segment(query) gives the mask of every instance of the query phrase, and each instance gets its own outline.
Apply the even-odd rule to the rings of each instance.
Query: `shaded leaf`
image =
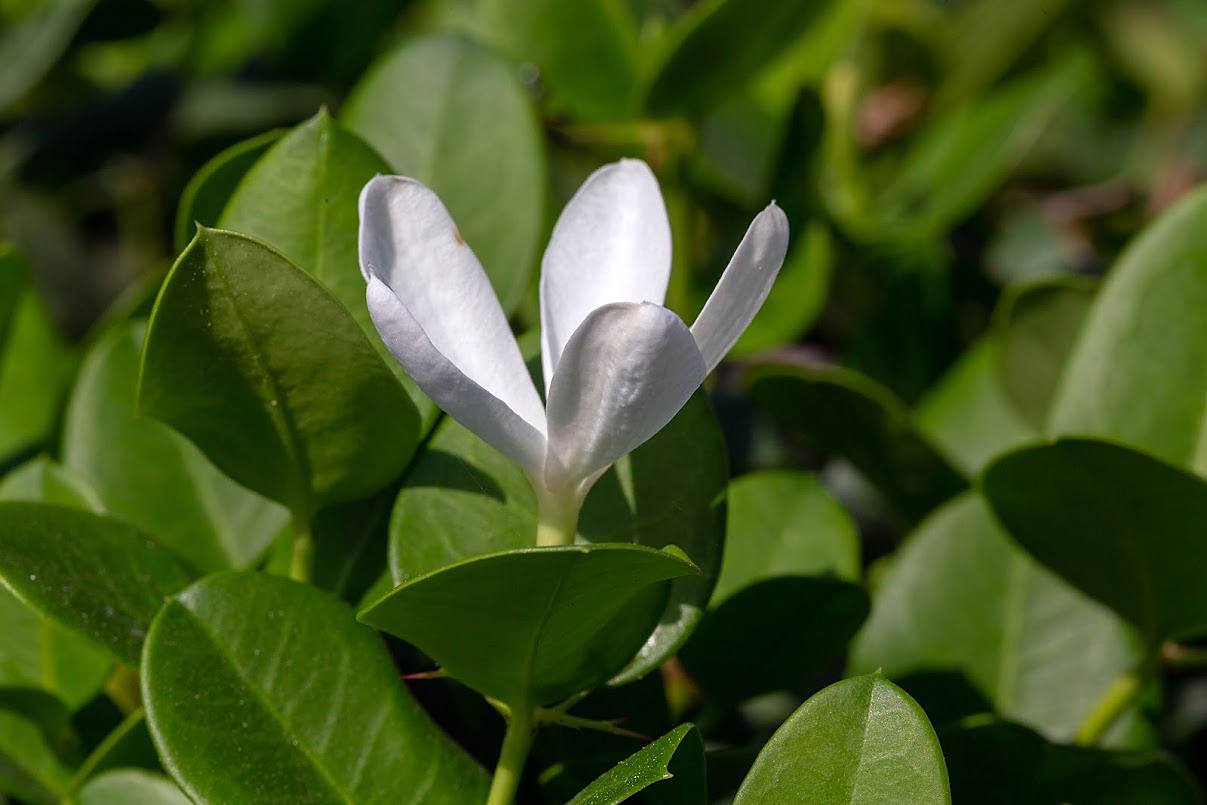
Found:
[[[481,693],[518,708],[552,704],[602,683],[629,662],[656,625],[661,606],[650,606],[667,592],[658,582],[699,572],[694,566],[672,554],[637,545],[607,544],[524,549],[470,558],[407,581],[359,613],[362,621],[411,643],[431,657],[454,677]]]
[[[637,793],[644,792],[642,797],[654,802],[705,803],[704,748],[699,733],[692,724],[683,724],[649,744],[599,777],[572,799],[567,805],[620,805]]]
[[[39,805],[55,805],[66,792],[70,779],[70,772],[48,744],[41,728],[33,721],[0,708],[0,793],[12,794],[27,802]]]

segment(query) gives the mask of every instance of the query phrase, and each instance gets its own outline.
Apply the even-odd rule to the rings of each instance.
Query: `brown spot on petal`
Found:
[[[456,241],[460,245],[465,245],[465,241],[459,231],[455,227],[453,230],[453,235]]]

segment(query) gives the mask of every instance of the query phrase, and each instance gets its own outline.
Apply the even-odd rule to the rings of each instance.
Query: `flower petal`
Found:
[[[546,487],[560,490],[587,480],[653,436],[673,418],[702,382],[708,372],[687,326],[673,312],[653,303],[614,303],[600,308],[589,315],[567,343],[551,386],[548,403],[549,448],[545,469]]]
[[[762,305],[777,275],[786,254],[789,232],[787,218],[779,207],[772,203],[754,219],[711,295],[691,328],[709,373],[715,368],[736,342]]]
[[[509,405],[465,373],[435,346],[421,325],[391,289],[375,275],[369,275],[367,290],[367,303],[372,320],[391,353],[426,394],[454,419],[524,468],[534,478],[541,478],[546,450],[544,434],[522,417]]]
[[[652,302],[660,305],[664,300],[671,266],[671,235],[666,209],[655,177],[643,161],[625,159],[595,171],[571,199],[557,221],[542,261],[540,288],[543,372],[547,391],[566,344],[582,322],[595,309],[612,302]]]
[[[374,275],[389,288],[434,350],[458,372],[504,404],[541,435],[545,432],[544,409],[499,302],[479,261],[461,237],[446,208],[435,193],[416,180],[401,177],[377,176],[367,184],[360,195],[360,229],[359,242],[361,270],[368,282]],[[445,411],[454,412],[413,373],[407,354],[411,349],[405,342],[388,343],[393,354],[420,385]],[[385,313],[394,310],[379,291],[375,292]],[[416,354],[425,354],[426,347],[415,346]]]

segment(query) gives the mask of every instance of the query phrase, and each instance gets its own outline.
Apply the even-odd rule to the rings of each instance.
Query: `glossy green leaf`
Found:
[[[1207,481],[1139,451],[1106,442],[1069,439],[1012,452],[992,464],[982,477],[980,489],[1011,536],[1044,565],[1135,625],[1155,647],[1162,640],[1202,636],[1207,632],[1207,598],[1202,593],[1207,567],[1207,543],[1203,538],[1203,524],[1207,522]]]
[[[216,226],[228,201],[246,174],[265,152],[282,137],[282,131],[274,130],[253,137],[231,146],[211,158],[189,181],[181,195],[174,226],[174,244],[176,252],[183,251],[194,236],[197,225]]]
[[[828,294],[833,260],[832,247],[828,231],[822,224],[812,223],[805,228],[803,236],[793,244],[770,292],[757,314],[727,356],[733,361],[762,351],[792,343],[805,333],[820,312]]]
[[[847,513],[814,476],[794,471],[763,471],[742,476],[730,482],[728,494],[728,518],[721,572],[710,603],[715,606],[744,588],[761,580],[783,576],[828,576],[847,581],[857,581],[861,572],[859,539],[855,525]]]
[[[1096,292],[1098,283],[1072,274],[1025,284],[1008,289],[995,315],[999,343],[998,364],[1001,382],[1009,400],[1033,427],[1042,429],[1046,423],[1056,389]]]
[[[650,602],[667,595],[663,581],[700,572],[694,566],[672,554],[638,545],[609,544],[523,549],[470,558],[407,581],[360,613],[360,620],[407,641],[424,651],[453,676],[477,691],[517,707],[552,704],[603,683],[631,660],[657,623],[661,607]]]
[[[138,529],[116,520],[55,505],[19,502],[0,503],[0,577],[6,587],[36,610],[83,635],[126,664],[137,665],[144,636],[163,599],[187,585],[195,575],[173,555]]]
[[[1169,462],[1207,474],[1207,364],[1207,244],[1201,236],[1207,224],[1207,187],[1192,193],[1162,215],[1133,242],[1115,264],[1090,311],[1056,394],[1048,424],[1049,434],[1097,436],[1131,443]]]
[[[0,633],[5,637],[0,643],[0,686],[37,688],[54,694],[71,710],[78,709],[101,689],[112,665],[109,656],[24,603],[0,586]],[[98,509],[95,494],[86,489],[60,467],[43,458],[26,463],[0,480],[0,501],[44,502],[85,509]]]
[[[226,572],[205,578],[169,600],[151,626],[142,662],[142,687],[148,723],[167,770],[195,802],[255,802],[268,797],[281,802],[397,803],[401,801],[474,804],[485,800],[486,778],[482,771],[438,730],[402,685],[383,645],[371,630],[356,623],[350,609],[334,597],[305,585],[265,574]]]
[[[705,803],[704,748],[699,733],[692,724],[683,724],[649,744],[596,779],[571,800],[566,805],[620,805],[639,793],[644,792],[643,798],[657,797],[656,802]]]
[[[796,0],[757,0],[751,3],[732,0],[709,0],[696,5],[668,35],[670,45],[649,86],[645,104],[654,115],[662,115],[698,111],[747,82],[801,37],[815,21],[823,17],[830,5],[826,0],[803,2]]]
[[[477,0],[475,29],[485,40],[518,63],[534,64],[540,71],[541,83],[549,94],[545,103],[552,111],[566,113],[573,119],[588,121],[627,119],[633,112],[638,74],[638,41],[628,10],[615,0],[578,0],[571,4],[556,0]]]
[[[734,800],[735,805],[767,805],[808,802],[820,805],[847,803],[909,802],[914,805],[951,802],[945,765],[937,737],[921,708],[902,690],[876,673],[835,683],[810,698],[780,727],[764,747]]]
[[[631,542],[659,549],[672,544],[683,550],[704,575],[675,579],[658,628],[641,651],[638,661],[627,668],[618,681],[632,680],[656,668],[680,646],[706,607],[721,560],[725,518],[724,495],[728,473],[723,439],[704,393],[697,393],[664,429],[602,476],[587,497],[578,525],[579,539],[591,543]],[[521,469],[453,421],[445,420],[409,469],[391,519],[389,563],[396,583],[465,558],[497,551],[535,545],[536,499]]]
[[[438,412],[389,353],[370,318],[366,302],[366,288],[358,259],[359,195],[365,184],[376,175],[390,173],[390,168],[374,150],[322,111],[283,136],[243,177],[220,216],[219,227],[254,237],[276,248],[322,284],[351,314],[385,363],[405,387],[427,423],[431,424]]]
[[[11,250],[0,246],[0,290],[10,295],[0,305],[0,363],[0,459],[35,446],[47,440],[55,426],[64,392],[70,377],[73,362],[69,351],[56,331],[44,305],[28,282],[24,261]]]
[[[84,359],[68,406],[63,429],[63,463],[86,479],[96,491],[106,511],[146,531],[201,571],[246,567],[262,555],[277,534],[288,524],[287,511],[231,481],[211,464],[196,446],[161,422],[135,413],[140,351],[146,326],[141,323],[120,326],[95,343]]]
[[[871,616],[851,647],[849,669],[853,674],[880,670],[892,677],[928,670],[958,670],[986,697],[1001,716],[1027,724],[1055,741],[1071,740],[1100,697],[1119,676],[1130,671],[1141,658],[1138,642],[1120,619],[1034,562],[1003,534],[980,499],[969,492],[941,508],[919,526],[894,557],[874,592]]]
[[[546,177],[542,138],[530,99],[510,66],[492,52],[457,36],[441,35],[413,39],[377,61],[353,91],[341,116],[345,124],[382,154],[396,173],[416,178],[433,189],[445,203],[464,237],[482,263],[506,311],[514,311],[529,284],[543,227]]]
[[[857,373],[835,367],[769,365],[752,371],[748,377],[751,396],[791,435],[802,437],[826,452],[846,458],[878,488],[890,502],[911,519],[919,518],[968,485],[956,469],[919,433],[903,403],[887,389]]]
[[[158,774],[136,769],[118,769],[99,775],[88,782],[77,794],[75,801],[78,805],[190,805],[191,801],[172,781]]]
[[[1018,411],[1008,396],[999,371],[1003,350],[998,337],[989,336],[973,343],[915,407],[915,421],[919,430],[961,470],[970,476],[976,474],[994,457],[1009,449],[1038,438],[1038,431]]]
[[[33,805],[57,805],[67,790],[71,777],[70,772],[48,744],[41,728],[33,721],[16,714],[0,709],[0,796],[6,793],[12,794]]]
[[[146,335],[138,398],[141,412],[157,417],[190,438],[220,469],[244,485],[287,506],[298,517],[307,520],[318,505],[367,497],[397,476],[415,447],[418,431],[414,406],[346,311],[324,288],[276,251],[243,235],[204,228],[181,256],[165,281]]]
[[[783,576],[765,579],[740,590],[707,613],[677,656],[689,674],[711,700],[728,705],[777,690],[794,690],[801,687],[828,662],[839,656],[867,617],[870,606],[867,594],[860,586],[836,579]]]

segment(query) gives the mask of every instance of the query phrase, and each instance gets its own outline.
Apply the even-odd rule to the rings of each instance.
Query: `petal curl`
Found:
[[[524,468],[534,478],[541,478],[546,450],[546,437],[506,403],[465,373],[433,344],[425,330],[390,288],[375,275],[369,276],[366,296],[370,315],[390,352],[429,397],[455,420]]]
[[[370,287],[370,298],[378,298],[379,314],[395,316],[394,301],[406,310],[408,322],[399,332],[412,332],[412,321],[427,342],[454,370],[501,402],[542,436],[546,433],[543,406],[491,284],[475,255],[462,239],[448,211],[433,191],[411,178],[378,175],[361,192],[359,246],[361,270],[371,287],[374,276],[392,292],[394,303]],[[427,388],[411,368],[407,343],[386,341],[394,355],[433,400],[451,414],[450,408]],[[417,344],[413,351],[430,365],[426,348]],[[373,319],[384,336],[377,314]]]
[[[786,215],[773,202],[757,216],[751,224],[719,281],[690,330],[710,372],[717,366],[748,326],[766,298],[783,262],[787,250],[789,230]]]
[[[649,302],[663,304],[671,266],[671,235],[666,209],[658,184],[648,165],[638,160],[624,159],[596,170],[574,195],[558,219],[542,261],[540,296],[543,370],[547,392],[568,340],[592,311],[612,302]]]
[[[548,407],[549,444],[545,470],[546,487],[563,490],[592,480],[597,474],[654,435],[672,419],[703,381],[708,371],[687,326],[673,312],[653,303],[614,303],[595,310],[586,318],[567,343],[550,388]]]

